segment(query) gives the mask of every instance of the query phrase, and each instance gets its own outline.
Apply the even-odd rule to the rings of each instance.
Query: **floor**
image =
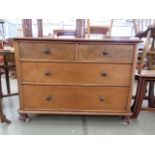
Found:
[[[141,112],[141,113],[138,119],[134,120],[131,121],[130,125],[124,125],[121,120],[121,117],[101,116],[68,116],[46,115],[30,115],[30,118],[28,122],[23,122],[18,120],[18,114],[17,112],[19,104],[18,96],[14,96],[5,98],[4,97],[3,104],[6,116],[13,122],[9,125],[4,124],[0,124],[0,135],[151,135],[155,134],[155,112]],[[16,80],[11,80],[12,87],[12,92],[16,92],[17,91],[17,87]],[[2,78],[3,88],[4,92],[6,91],[4,78],[3,80]]]

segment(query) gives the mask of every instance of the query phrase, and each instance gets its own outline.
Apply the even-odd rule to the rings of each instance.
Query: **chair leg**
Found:
[[[9,121],[3,113],[2,106],[1,97],[0,100],[0,119],[1,123],[5,123],[10,124],[12,122],[10,121]]]
[[[9,95],[10,93],[10,84],[9,73],[8,68],[6,72],[5,71],[6,80],[7,92]]]
[[[151,108],[155,108],[155,102],[154,89],[154,83],[155,82],[151,81],[150,80],[149,91],[148,98],[149,96],[148,103],[148,107]]]
[[[4,57],[4,63],[5,69],[4,67],[5,75],[6,82],[7,90],[7,94],[10,94],[11,93],[10,88],[10,81],[9,74],[8,63],[5,55]]]
[[[145,94],[145,90],[147,85],[147,83],[144,78],[141,78],[139,83],[139,87],[137,89],[137,93],[136,98],[134,104],[134,108],[132,109],[133,111],[132,110],[133,114],[132,112],[132,118],[137,118],[139,115],[142,105],[143,99]]]
[[[3,95],[2,90],[2,85],[1,76],[1,72],[0,74],[0,97],[1,99]]]
[[[139,95],[140,97],[140,92],[142,79],[141,77],[136,77],[137,83],[136,95],[135,96],[133,105],[131,107],[131,112],[135,113],[135,111],[137,106]]]
[[[2,91],[1,78],[1,72],[0,74],[0,120],[2,123],[6,122],[4,123],[10,124],[11,123],[6,117],[3,113],[2,106],[2,101],[1,103],[2,97]]]

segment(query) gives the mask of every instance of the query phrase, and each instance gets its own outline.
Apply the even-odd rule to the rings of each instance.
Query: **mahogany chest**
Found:
[[[136,59],[136,46],[139,40],[121,39],[105,39],[101,40],[79,39],[65,39],[19,38],[14,38],[15,53],[16,59],[17,73],[19,89],[20,103],[20,107],[19,111],[23,116],[29,113],[50,114],[69,114],[92,115],[116,115],[128,117],[131,115],[130,109],[132,90]]]

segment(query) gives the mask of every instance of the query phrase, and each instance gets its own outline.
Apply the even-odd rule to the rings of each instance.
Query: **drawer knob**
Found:
[[[52,100],[52,96],[49,96],[44,99],[47,101],[51,101]]]
[[[100,96],[99,99],[99,101],[104,102],[105,101],[105,97],[104,96]]]
[[[103,51],[102,54],[104,56],[108,55],[108,52],[107,51]]]
[[[51,74],[51,72],[49,71],[45,71],[45,75],[48,76],[52,75]]]
[[[50,50],[48,48],[44,48],[43,52],[46,54],[50,54]]]
[[[101,72],[101,76],[104,77],[108,76],[107,75],[107,72]]]

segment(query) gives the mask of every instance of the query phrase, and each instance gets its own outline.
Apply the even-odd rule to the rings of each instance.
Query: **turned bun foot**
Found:
[[[29,121],[28,114],[22,114],[20,113],[18,118],[20,121],[27,122]]]
[[[129,125],[130,123],[130,116],[123,116],[122,119],[122,123],[126,125]]]

